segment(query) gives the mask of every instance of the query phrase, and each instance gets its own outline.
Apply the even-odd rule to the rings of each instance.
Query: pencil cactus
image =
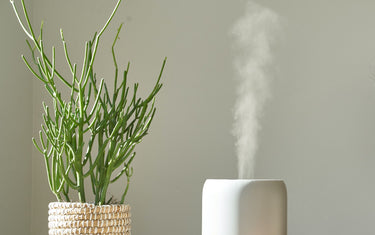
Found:
[[[86,202],[85,180],[90,180],[96,205],[100,205],[110,203],[106,197],[109,185],[123,176],[126,176],[126,183],[120,203],[124,203],[125,198],[133,171],[131,164],[135,156],[135,147],[148,132],[155,113],[155,98],[162,86],[160,82],[166,60],[165,58],[155,85],[149,95],[144,99],[137,97],[138,83],[134,84],[129,94],[130,88],[127,83],[127,78],[129,70],[129,64],[120,76],[115,54],[115,47],[122,25],[118,29],[112,45],[112,53],[115,72],[113,93],[109,91],[104,79],[97,80],[93,67],[100,39],[116,12],[122,0],[118,0],[116,6],[102,29],[94,35],[93,39],[85,43],[84,59],[79,73],[77,65],[72,63],[68,51],[68,47],[62,30],[60,30],[61,40],[69,70],[70,78],[66,78],[56,69],[55,58],[55,47],[52,47],[52,54],[50,58],[46,55],[43,39],[43,22],[40,28],[40,33],[37,38],[30,22],[24,0],[21,0],[26,26],[22,21],[13,0],[10,1],[21,27],[28,37],[27,43],[32,56],[28,59],[22,55],[25,64],[37,79],[41,81],[51,98],[53,106],[51,110],[43,101],[43,123],[38,137],[39,141],[32,139],[37,150],[44,156],[49,186],[59,201],[70,201],[71,190],[78,192],[80,202]],[[70,92],[64,96],[58,88],[57,81],[67,87]]]

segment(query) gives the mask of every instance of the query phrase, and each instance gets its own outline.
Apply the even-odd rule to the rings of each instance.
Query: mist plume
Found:
[[[257,136],[260,129],[260,119],[265,102],[270,95],[269,86],[270,79],[268,71],[272,61],[272,54],[271,47],[279,29],[279,16],[271,10],[261,6],[252,2],[248,2],[245,10],[245,14],[237,21],[232,29],[232,33],[234,41],[235,51],[234,66],[237,73],[237,96],[235,105],[233,133],[236,139],[236,152],[238,159],[238,174],[239,178],[246,179],[254,177],[255,158],[258,144]]]

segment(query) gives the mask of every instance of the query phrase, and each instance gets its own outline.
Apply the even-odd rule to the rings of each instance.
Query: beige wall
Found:
[[[31,140],[32,124],[32,80],[19,55],[26,50],[24,36],[20,30],[16,19],[11,9],[11,6],[8,1],[0,1],[0,30],[1,34],[0,41],[0,126],[0,145],[1,153],[0,157],[1,161],[0,166],[0,222],[1,234],[10,234],[19,235],[30,234],[31,177],[31,154],[32,144]]]
[[[373,178],[375,126],[375,88],[373,67],[375,55],[374,1],[351,1],[265,0],[258,2],[274,10],[283,18],[283,37],[275,51],[275,78],[271,85],[273,98],[267,103],[263,117],[256,173],[257,178],[282,178],[286,180],[289,196],[289,235],[340,234],[371,234],[375,211]],[[121,7],[108,34],[103,39],[103,43],[110,43],[119,22],[126,21],[118,46],[118,59],[123,64],[132,61],[130,79],[139,80],[145,91],[151,88],[164,56],[169,56],[164,79],[165,84],[158,100],[158,110],[149,136],[138,146],[134,177],[129,196],[129,202],[133,208],[134,234],[199,234],[201,225],[201,190],[205,178],[233,178],[237,177],[234,140],[231,134],[233,105],[235,98],[235,82],[233,78],[231,40],[228,33],[232,25],[243,13],[244,1],[127,0]],[[31,224],[32,234],[47,234],[47,203],[54,199],[48,188],[42,160],[38,154],[33,155],[32,190],[29,183],[30,162],[19,165],[15,158],[29,153],[31,116],[9,115],[31,113],[31,81],[10,79],[8,75],[16,73],[16,77],[24,77],[25,70],[11,68],[22,66],[19,59],[23,39],[9,20],[10,11],[4,10],[9,5],[1,3],[1,16],[2,35],[2,53],[11,57],[1,57],[2,71],[6,71],[0,85],[4,120],[1,129],[3,149],[13,146],[4,156],[8,165],[0,164],[1,183],[7,188],[1,191],[1,200],[24,203],[24,208],[30,208],[29,195],[32,191]],[[38,26],[41,19],[45,19],[45,39],[58,42],[58,28],[63,28],[75,60],[81,59],[83,43],[105,20],[112,7],[107,1],[33,0],[34,22]],[[34,134],[38,131],[40,124],[40,103],[44,93],[38,83],[33,85]],[[97,63],[97,69],[106,79],[111,80],[112,66],[108,46]],[[22,109],[15,108],[7,101],[19,85],[23,86],[22,98],[16,100]],[[27,234],[29,219],[23,208],[18,207],[26,227],[17,226],[23,234]],[[15,145],[14,138],[23,137],[22,148]],[[119,195],[121,185],[109,190],[115,195]],[[13,220],[8,218],[4,224],[9,229]],[[9,21],[14,27],[4,23],[4,19]],[[59,49],[59,63],[63,60]],[[14,171],[22,173],[15,177]]]

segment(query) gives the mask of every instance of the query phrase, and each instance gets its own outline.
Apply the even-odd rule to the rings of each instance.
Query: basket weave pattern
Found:
[[[97,206],[87,203],[54,202],[49,204],[49,215],[48,219],[49,235],[56,235],[79,234],[93,234],[130,235],[131,233],[130,205],[107,205]]]

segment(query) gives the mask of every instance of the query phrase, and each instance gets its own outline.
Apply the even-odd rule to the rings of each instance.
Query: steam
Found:
[[[270,95],[269,86],[269,76],[267,73],[268,68],[271,64],[272,60],[271,46],[273,42],[279,27],[277,14],[266,8],[252,2],[248,2],[244,16],[240,18],[234,26],[232,32],[234,36],[235,47],[238,55],[236,56],[234,65],[238,75],[238,80],[237,97],[235,105],[233,132],[236,138],[236,148],[238,160],[238,168],[239,178],[245,179],[254,177],[255,157],[258,144],[257,135],[261,127],[259,122],[265,102]]]

